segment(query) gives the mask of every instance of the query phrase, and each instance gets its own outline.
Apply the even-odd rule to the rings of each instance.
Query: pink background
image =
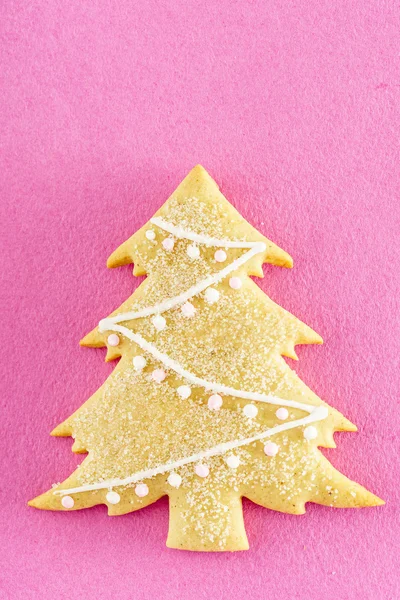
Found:
[[[397,600],[400,595],[395,553],[399,551],[399,299],[399,45],[400,13],[394,2],[323,0],[278,1],[110,0],[73,2],[9,0],[0,7],[1,47],[1,238],[4,243],[3,274],[1,433],[2,452],[0,597],[7,599],[204,599]],[[203,163],[241,213],[296,259],[293,272],[267,266],[261,287],[277,301],[314,327],[326,339],[323,347],[298,347],[297,372],[315,391],[359,425],[359,434],[336,434],[338,449],[325,452],[335,465],[385,499],[387,506],[357,512],[310,506],[306,517],[280,515],[245,502],[245,519],[251,547],[247,554],[193,554],[165,549],[169,509],[165,499],[135,514],[108,519],[105,507],[67,514],[42,512],[26,507],[26,501],[68,475],[80,459],[70,453],[71,441],[47,437],[51,429],[73,411],[101,384],[112,367],[103,363],[104,351],[79,348],[77,340],[130,294],[135,284],[129,268],[107,271],[105,261],[112,250],[148,220],[195,163]]]

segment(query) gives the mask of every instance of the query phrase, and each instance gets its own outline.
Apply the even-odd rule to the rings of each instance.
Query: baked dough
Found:
[[[355,431],[356,427],[312,392],[290,368],[282,356],[296,358],[295,344],[322,344],[320,336],[265,295],[249,276],[263,277],[263,262],[291,268],[292,258],[247,223],[222,195],[216,183],[200,165],[193,169],[152,219],[112,254],[107,263],[110,268],[134,262],[134,275],[148,275],[131,297],[80,342],[83,346],[107,347],[107,360],[121,359],[100,389],[78,410],[55,429],[51,435],[74,437],[73,452],[88,453],[79,468],[66,480],[30,502],[31,507],[54,510],[76,510],[106,503],[110,515],[121,515],[142,508],[168,494],[170,506],[170,522],[167,545],[172,548],[209,551],[243,550],[248,548],[242,513],[243,496],[269,509],[294,514],[304,514],[307,501],[335,507],[358,507],[384,504],[378,498],[334,469],[317,447],[335,447],[333,433],[338,430]]]

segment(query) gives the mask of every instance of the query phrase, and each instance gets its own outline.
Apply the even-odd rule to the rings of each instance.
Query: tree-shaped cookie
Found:
[[[201,166],[195,167],[153,218],[109,257],[109,268],[134,262],[134,275],[148,275],[132,296],[80,342],[86,346],[107,346],[107,360],[121,359],[102,387],[78,410],[52,432],[56,436],[73,436],[73,452],[88,453],[79,468],[66,480],[29,503],[38,508],[67,511],[105,503],[111,516],[138,510],[168,494],[170,505],[169,547],[193,550],[239,550],[248,548],[242,513],[242,496],[273,510],[296,514],[304,514],[306,501],[337,507],[380,506],[381,500],[334,469],[317,447],[334,447],[333,433],[339,430],[356,431],[351,423],[312,392],[289,367],[283,356],[296,358],[294,345],[323,342],[318,334],[269,299],[248,276],[262,276],[262,263],[291,267],[291,258],[247,223],[222,195],[216,184]]]

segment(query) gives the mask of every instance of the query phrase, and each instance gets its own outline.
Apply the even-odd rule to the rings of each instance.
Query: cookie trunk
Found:
[[[227,497],[222,492],[216,491],[206,493],[203,489],[197,493],[193,490],[187,491],[178,491],[170,495],[169,502],[169,529],[167,541],[167,547],[184,550],[197,551],[232,551],[247,550],[249,547],[243,520],[242,501],[239,496]]]

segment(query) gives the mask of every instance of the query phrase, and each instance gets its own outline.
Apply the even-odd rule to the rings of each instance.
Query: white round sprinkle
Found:
[[[209,474],[209,468],[207,465],[201,464],[197,464],[195,467],[195,472],[198,476],[202,478],[206,478]]]
[[[236,455],[231,455],[226,458],[226,462],[227,466],[233,469],[236,469],[240,465],[240,461],[239,457],[235,456]]]
[[[135,490],[135,494],[139,497],[144,497],[148,495],[149,491],[149,489],[147,485],[143,483],[139,483],[141,484],[136,485]]]
[[[190,397],[191,393],[191,389],[190,387],[186,385],[182,385],[177,388],[177,392],[179,396],[183,399],[186,399]]]
[[[238,277],[233,277],[229,279],[229,284],[232,289],[237,290],[241,288],[242,286],[242,280]]]
[[[157,383],[161,383],[166,377],[167,376],[165,371],[164,370],[160,368],[161,369],[156,369],[152,372],[152,376],[153,380],[157,382]]]
[[[138,355],[133,358],[133,365],[136,370],[138,371],[142,370],[146,365],[147,363],[146,358],[140,355]]]
[[[63,496],[61,500],[61,503],[64,508],[69,509],[73,508],[74,504],[74,499],[70,496]]]
[[[222,397],[218,394],[214,394],[209,398],[208,403],[208,408],[211,410],[218,410],[222,407],[223,401]]]
[[[165,250],[170,251],[174,248],[174,242],[173,238],[167,238],[163,240],[162,245],[163,246]]]
[[[120,341],[120,339],[118,335],[116,334],[110,334],[107,339],[108,344],[113,347],[115,347],[119,345]]]
[[[190,258],[195,259],[199,258],[200,254],[200,252],[199,248],[195,245],[189,245],[187,248],[187,253]]]
[[[318,431],[317,430],[314,426],[310,425],[311,426],[306,427],[304,431],[304,438],[307,440],[312,440],[316,439],[318,435]]]
[[[152,322],[157,331],[161,331],[165,329],[166,325],[166,321],[164,317],[161,315],[157,315],[152,318]]]
[[[152,230],[147,230],[145,235],[148,240],[154,240],[156,236],[155,232]]]
[[[322,420],[328,417],[329,413],[329,411],[328,407],[321,405],[314,408],[311,414],[312,414],[319,417],[319,420]]]
[[[210,304],[212,304],[218,301],[220,297],[220,295],[219,291],[214,288],[208,288],[205,292],[205,300]]]
[[[182,482],[182,478],[179,474],[172,472],[168,477],[167,482],[168,480],[169,485],[177,489],[179,488]]]
[[[109,491],[106,495],[106,498],[107,502],[113,505],[118,504],[120,501],[120,496],[117,492],[113,491]]]
[[[191,302],[187,302],[181,306],[181,311],[184,316],[189,318],[194,316],[196,309],[193,304],[189,303]]]
[[[214,257],[216,261],[221,263],[225,261],[227,257],[227,255],[225,251],[220,249],[215,252]]]
[[[276,411],[276,417],[280,420],[285,420],[288,418],[289,414],[288,410],[286,408],[282,407]]]
[[[252,418],[256,417],[258,413],[258,409],[255,405],[251,404],[244,405],[243,412],[247,418]]]
[[[264,446],[264,452],[266,455],[271,457],[276,455],[278,453],[279,449],[278,445],[276,443],[272,442],[267,442]]]

